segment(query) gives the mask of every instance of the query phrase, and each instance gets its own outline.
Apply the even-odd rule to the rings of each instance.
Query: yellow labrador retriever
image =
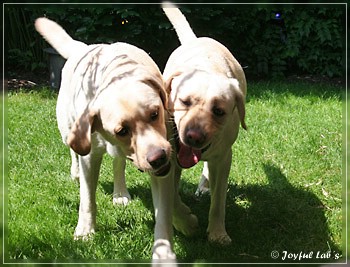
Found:
[[[167,99],[161,74],[156,64],[144,51],[134,46],[124,43],[87,45],[81,42],[74,40],[56,23],[46,18],[38,18],[35,23],[36,30],[67,60],[62,72],[62,80],[57,103],[57,116],[58,126],[64,143],[70,147],[72,160],[71,175],[80,179],[80,202],[78,223],[74,234],[75,238],[85,238],[95,232],[96,220],[96,203],[95,196],[100,167],[103,154],[107,152],[115,158],[113,163],[115,180],[114,197],[114,202],[125,204],[129,201],[130,196],[125,186],[124,173],[126,159],[131,160],[136,167],[150,174],[156,219],[153,258],[171,259],[175,258],[170,242],[172,237],[172,223],[173,187],[169,186],[173,183],[173,168],[170,163],[171,151],[171,146],[167,139],[166,121],[164,106]]]
[[[175,29],[181,44],[171,55],[167,62],[163,75],[164,80],[167,81],[167,88],[169,95],[169,109],[173,115],[178,137],[176,146],[178,167],[176,181],[180,178],[182,168],[190,168],[201,160],[205,161],[201,180],[197,192],[204,192],[210,189],[211,199],[208,228],[207,227],[209,241],[225,245],[232,242],[225,229],[225,207],[229,173],[231,165],[232,155],[231,147],[237,138],[240,123],[245,130],[245,106],[246,82],[244,73],[240,65],[225,46],[210,38],[197,38],[183,14],[171,4],[163,4],[163,9]],[[175,205],[174,218],[179,217]]]

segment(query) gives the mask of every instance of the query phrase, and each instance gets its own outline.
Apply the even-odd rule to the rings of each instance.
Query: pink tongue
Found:
[[[199,150],[186,146],[180,142],[180,147],[178,155],[178,161],[182,168],[189,168],[195,165],[200,161],[201,157],[201,150]]]

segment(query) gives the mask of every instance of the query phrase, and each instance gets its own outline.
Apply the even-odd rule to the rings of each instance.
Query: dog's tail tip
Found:
[[[193,31],[192,30],[187,20],[180,10],[178,9],[176,5],[169,2],[163,2],[162,4],[162,8],[164,12],[175,29],[176,32],[180,40],[181,44],[188,43],[197,38]]]
[[[73,40],[62,27],[55,22],[45,17],[40,17],[35,20],[34,25],[36,30],[61,56],[67,59],[76,51],[86,45],[78,41]]]
[[[36,19],[34,24],[35,28],[39,33],[43,35],[43,34],[45,30],[46,25],[50,24],[51,22],[50,20],[44,17],[40,17]]]
[[[176,5],[172,3],[167,1],[163,1],[161,5],[163,9],[166,8],[177,8],[177,6]]]

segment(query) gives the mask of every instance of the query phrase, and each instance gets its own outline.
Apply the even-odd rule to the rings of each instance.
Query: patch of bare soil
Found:
[[[290,82],[296,81],[300,81],[312,83],[321,84],[327,84],[342,87],[346,86],[345,85],[345,78],[342,78],[338,77],[332,78],[322,75],[292,75],[288,77],[287,76],[287,81],[292,81]]]
[[[22,71],[10,72],[7,76],[7,90],[24,89],[31,89],[36,87],[40,87],[49,86],[49,79],[50,79],[48,71],[44,70],[41,70],[37,71],[30,72]]]

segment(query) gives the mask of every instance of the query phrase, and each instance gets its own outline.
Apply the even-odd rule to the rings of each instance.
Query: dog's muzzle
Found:
[[[173,130],[174,128],[174,135],[175,143],[177,154],[177,160],[179,165],[183,168],[189,168],[197,164],[201,159],[202,154],[208,150],[211,145],[212,144],[209,144],[203,148],[201,149],[186,145],[181,142],[176,126],[174,125]],[[198,139],[200,138],[192,138],[194,137],[193,132],[191,138],[193,140],[189,143],[194,142],[193,139],[199,140]]]
[[[163,166],[154,172],[153,173],[154,175],[158,177],[162,177],[166,176],[169,172],[171,168],[171,165],[169,161],[168,163]]]

